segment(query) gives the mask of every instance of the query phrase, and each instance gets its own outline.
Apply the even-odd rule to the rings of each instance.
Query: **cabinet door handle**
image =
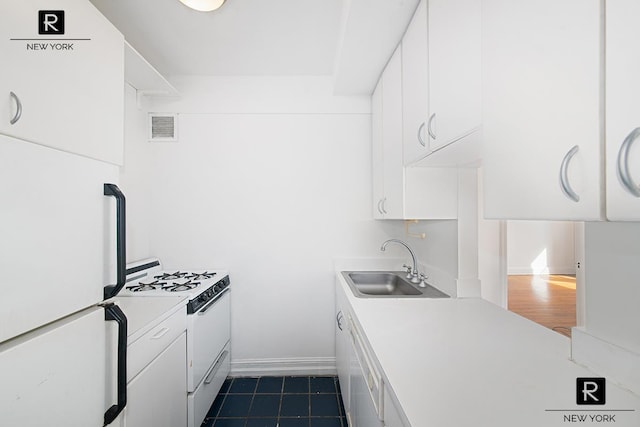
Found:
[[[640,127],[635,129],[626,137],[621,146],[618,154],[617,167],[618,176],[626,190],[632,195],[636,197],[640,197],[640,188],[633,180],[630,174],[628,162],[628,157],[630,148],[633,143],[640,135]]]
[[[580,199],[579,195],[575,193],[571,186],[569,182],[568,175],[568,167],[570,162],[572,158],[579,150],[579,146],[575,145],[567,152],[562,161],[560,169],[560,181],[562,192],[571,200],[577,203]]]
[[[11,126],[20,120],[22,113],[22,105],[20,100],[18,96],[12,91],[10,93],[10,97],[15,101],[16,105],[16,112],[13,118],[10,121]]]
[[[342,331],[343,329],[342,323],[343,315],[341,311],[339,311],[336,316],[336,320],[338,328]]]
[[[424,147],[426,147],[426,144],[424,139],[422,135],[424,127],[425,127],[426,123],[424,120],[418,129],[417,135],[419,143]]]
[[[382,213],[385,214],[387,214],[388,213],[385,208],[386,200],[387,200],[385,196],[382,200],[382,204],[381,205],[382,209]]]
[[[166,334],[170,329],[166,327],[164,327],[154,335],[150,338],[153,340],[159,339],[160,338]]]
[[[378,211],[380,214],[384,214],[383,210],[382,209],[382,205],[383,199],[379,199],[377,206]]]
[[[427,130],[430,137],[435,140],[436,138],[436,136],[433,130],[432,125],[436,115],[434,112],[430,117],[428,121]]]

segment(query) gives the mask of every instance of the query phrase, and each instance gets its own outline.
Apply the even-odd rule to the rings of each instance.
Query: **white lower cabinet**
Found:
[[[340,387],[343,398],[343,405],[348,418],[350,409],[349,400],[344,398],[344,396],[349,396],[350,392],[349,355],[351,350],[349,326],[348,323],[348,314],[346,298],[342,292],[336,292],[336,316],[335,337],[336,365]]]
[[[385,382],[382,369],[378,362],[374,353],[367,343],[366,337],[359,327],[345,294],[338,281],[336,288],[336,364],[342,395],[343,403],[349,427],[409,427],[410,425],[404,416],[400,405],[394,398],[393,392]]]
[[[395,402],[392,397],[391,391],[385,386],[384,395],[384,427],[409,427],[410,425],[405,419],[402,412],[398,406]]]
[[[368,354],[357,327],[350,318],[350,323],[351,347],[349,355],[350,376],[350,387],[349,402],[351,427],[382,427],[382,403],[381,399],[383,390],[382,380]]]
[[[125,410],[123,427],[176,427],[186,425],[187,416],[186,385],[186,332],[184,332],[148,365],[127,385],[128,401]]]
[[[134,330],[128,339],[133,339],[127,347],[127,403],[124,410],[111,425],[118,427],[187,427],[187,369],[186,310],[184,306],[136,338],[136,333]],[[135,298],[123,298],[119,303],[130,317],[130,323],[135,323],[144,316],[135,313],[142,311],[140,305],[130,304]],[[110,386],[115,390],[115,383]]]

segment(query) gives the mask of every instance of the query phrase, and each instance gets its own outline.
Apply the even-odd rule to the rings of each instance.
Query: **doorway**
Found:
[[[581,256],[581,238],[580,225],[572,222],[554,221],[506,221],[506,275],[507,309],[526,318],[566,336],[571,336],[571,328],[577,325],[580,315],[577,302],[579,298],[577,275]]]

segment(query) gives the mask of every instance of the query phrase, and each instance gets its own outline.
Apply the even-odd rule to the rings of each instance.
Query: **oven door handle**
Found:
[[[207,376],[204,382],[206,384],[210,384],[213,380],[213,378],[216,372],[217,372],[220,365],[226,358],[228,356],[229,352],[228,350],[224,350],[218,359],[214,364]]]
[[[200,310],[196,313],[199,315],[204,315],[206,311],[210,309],[212,305],[220,299],[226,292],[230,290],[228,287],[223,290],[211,301]]]

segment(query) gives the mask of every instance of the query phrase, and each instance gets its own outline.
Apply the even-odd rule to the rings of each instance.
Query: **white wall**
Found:
[[[478,274],[481,284],[481,297],[503,308],[507,309],[506,266],[506,254],[504,253],[506,246],[506,221],[498,220],[488,220],[483,218],[483,178],[482,169],[478,169],[478,176]]]
[[[574,328],[572,335],[572,359],[614,382],[636,393],[640,393],[640,311],[640,290],[637,265],[640,254],[640,223],[621,223],[599,222],[584,224],[585,251],[582,272],[584,276],[585,323],[582,327]]]
[[[152,180],[146,165],[148,153],[147,130],[147,112],[145,108],[139,108],[136,101],[136,92],[134,88],[125,83],[125,110],[124,165],[120,170],[120,179],[119,186],[125,195],[127,208],[127,262],[149,257],[151,253],[149,245],[150,227],[148,220],[151,214],[150,209],[151,198],[149,190],[152,186]]]
[[[574,228],[572,222],[550,221],[507,221],[507,274],[575,274]]]
[[[451,296],[458,296],[458,285],[457,281],[459,264],[458,255],[458,220],[439,220],[421,221],[417,223],[400,221],[381,220],[376,222],[388,234],[404,241],[413,249],[420,265],[421,272],[428,276],[428,282]],[[389,245],[384,255],[389,256],[403,257],[409,266],[411,260],[406,250],[398,245]],[[414,236],[424,234],[424,239]]]
[[[458,266],[457,221],[424,221],[411,227],[410,232],[426,232],[426,240],[405,236],[404,221],[377,221],[372,219],[370,116],[370,97],[333,97],[330,77],[179,77],[171,80],[183,96],[178,99],[154,99],[149,111],[179,113],[179,141],[175,143],[147,143],[147,108],[137,109],[133,89],[127,91],[127,130],[125,164],[120,183],[127,195],[129,260],[157,255],[167,268],[201,268],[224,267],[230,271],[233,286],[232,319],[232,369],[235,374],[334,372],[334,259],[386,258],[403,260],[395,268],[411,260],[403,248],[390,245],[385,253],[378,251],[382,242],[390,237],[406,240],[415,250],[426,271],[438,285],[454,287]]]
[[[458,173],[458,242],[457,246],[458,262],[457,296],[462,297],[481,297],[481,286],[479,278],[479,260],[478,251],[479,245],[478,218],[478,173],[476,168],[459,168]]]
[[[585,278],[586,318],[585,328],[587,332],[640,355],[640,280],[638,272],[638,262],[640,258],[640,223],[615,223],[603,222],[601,223],[585,223],[585,253],[584,270]]]
[[[140,187],[147,186],[151,204],[145,226],[149,227],[149,255],[159,256],[167,268],[223,267],[230,269],[233,288],[232,323],[232,360],[235,373],[261,373],[271,369],[292,372],[320,372],[334,369],[334,281],[333,258],[380,257],[379,246],[386,238],[401,237],[402,227],[397,224],[382,225],[371,218],[371,198],[370,107],[368,98],[344,98],[331,96],[331,78],[193,78],[175,78],[174,83],[182,95],[181,100],[155,101],[153,110],[179,112],[179,143],[142,143],[144,155],[131,155],[129,165],[139,167]],[[397,256],[398,252],[390,251],[388,256]]]

